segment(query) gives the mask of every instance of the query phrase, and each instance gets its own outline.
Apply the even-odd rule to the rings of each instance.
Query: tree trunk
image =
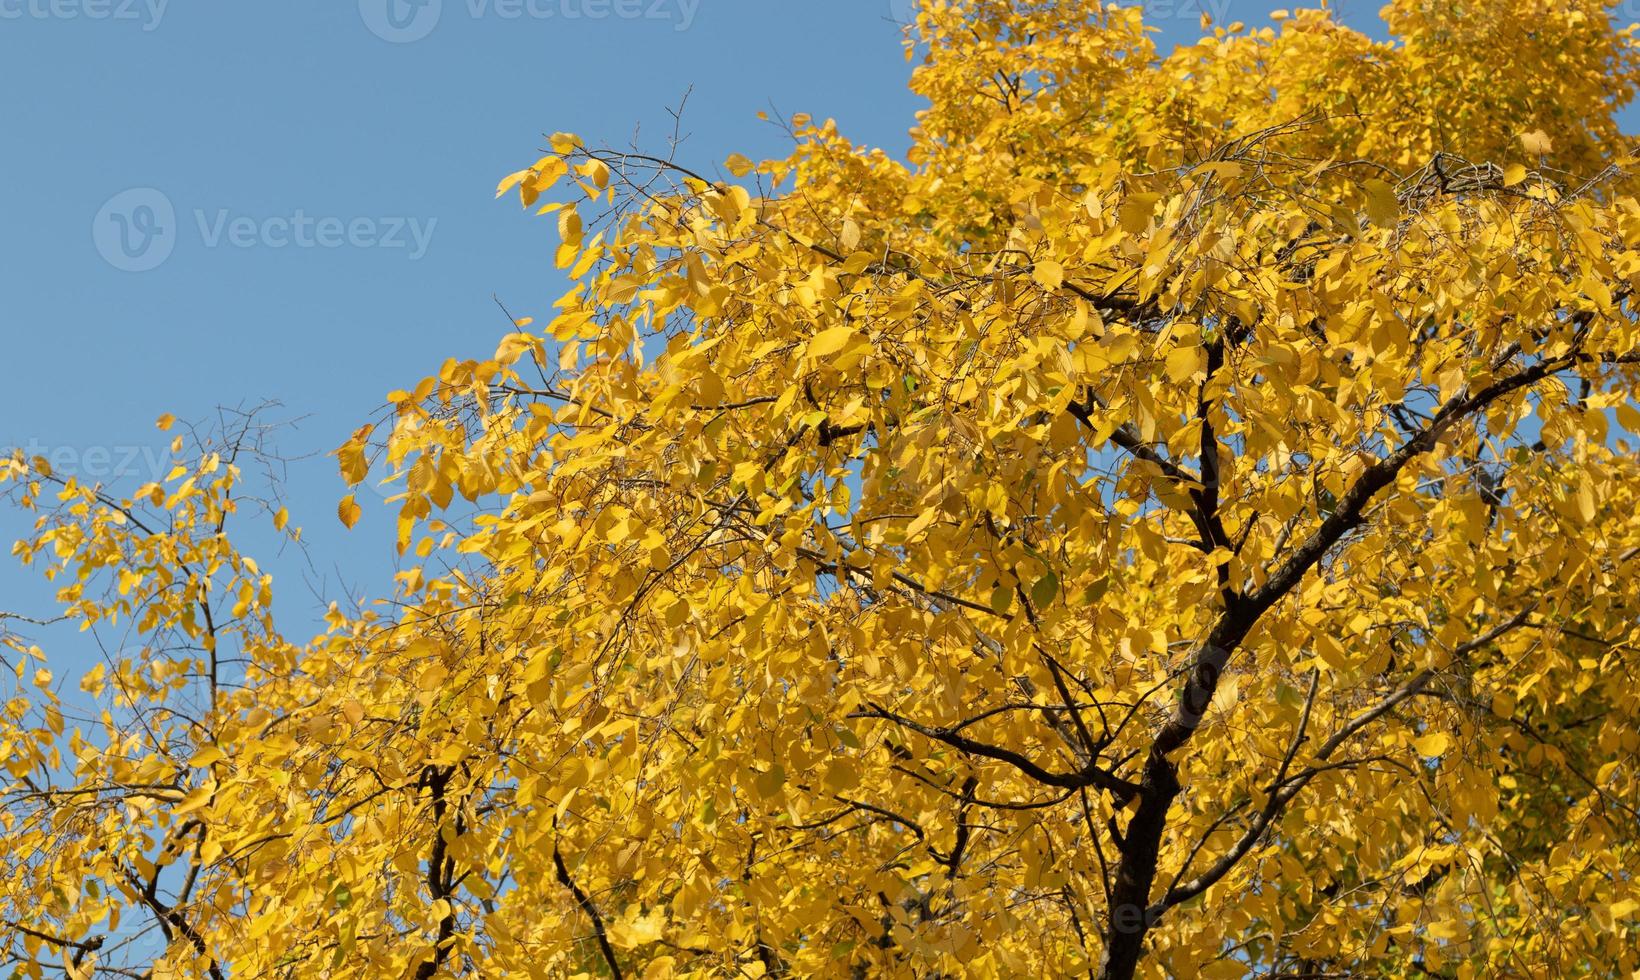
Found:
[[[1106,923],[1100,980],[1129,980],[1133,977],[1143,950],[1145,936],[1154,922],[1151,917],[1149,898],[1154,879],[1168,810],[1181,788],[1173,764],[1161,753],[1153,750],[1147,759],[1137,809],[1128,825],[1121,846],[1121,857]]]

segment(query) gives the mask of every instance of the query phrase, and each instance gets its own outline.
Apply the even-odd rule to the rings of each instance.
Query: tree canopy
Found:
[[[1135,9],[1069,0],[927,0],[905,40],[921,111],[905,159],[850,143],[841,125],[795,116],[786,158],[692,162],[668,147],[613,150],[565,133],[499,190],[555,223],[570,291],[536,319],[516,319],[493,355],[449,360],[337,451],[347,482],[387,480],[405,563],[379,603],[333,610],[323,636],[288,637],[273,617],[271,576],[231,542],[237,521],[290,519],[244,491],[253,425],[176,441],[170,477],[139,488],[88,485],[17,454],[4,470],[12,498],[39,518],[16,551],[59,583],[66,618],[131,639],[80,683],[102,713],[80,721],[58,701],[49,661],[20,622],[3,636],[15,680],[0,711],[0,953],[17,976],[285,977],[1624,976],[1640,968],[1640,458],[1639,216],[1630,143],[1613,120],[1640,80],[1637,38],[1598,0],[1392,0],[1382,43],[1315,9],[1276,13],[1276,27],[1205,24],[1200,42],[1160,54]]]

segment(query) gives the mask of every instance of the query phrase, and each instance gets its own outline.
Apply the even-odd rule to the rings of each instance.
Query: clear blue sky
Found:
[[[760,108],[835,117],[853,139],[901,154],[917,103],[908,92],[898,26],[903,0],[0,0],[0,118],[9,150],[0,164],[0,322],[6,371],[0,391],[0,443],[69,454],[83,470],[138,455],[125,487],[152,478],[138,450],[164,447],[151,422],[163,412],[204,419],[214,407],[276,399],[304,423],[280,439],[286,455],[322,454],[288,472],[293,518],[306,527],[327,595],[340,598],[342,585],[383,593],[393,564],[389,510],[367,496],[362,526],[346,534],[333,516],[343,489],[332,461],[322,456],[379,407],[385,394],[431,373],[446,356],[486,356],[507,327],[491,296],[519,314],[542,313],[565,286],[551,265],[552,225],[491,198],[497,178],[533,160],[545,132],[572,130],[597,143],[663,145],[671,107],[689,90],[684,158],[714,168],[733,150],[755,157],[782,152],[781,134],[755,117]],[[1195,36],[1201,11],[1258,23],[1275,4],[1257,0],[1149,0],[1163,48]],[[39,614],[50,611],[50,591],[0,552],[0,609]],[[278,563],[283,611],[299,621],[316,611],[296,563]],[[1362,27],[1376,24],[1376,2],[1344,0],[1345,17]],[[0,508],[0,541],[26,530],[21,513]]]

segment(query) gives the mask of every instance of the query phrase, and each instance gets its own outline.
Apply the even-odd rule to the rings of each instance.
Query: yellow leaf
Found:
[[[165,413],[158,417],[155,424],[160,431],[167,431],[175,424],[175,417],[170,413]]]
[[[1413,747],[1422,755],[1428,757],[1438,757],[1447,751],[1451,743],[1449,736],[1444,733],[1437,732],[1424,735],[1414,740]]]
[[[1368,216],[1372,223],[1380,227],[1395,228],[1400,220],[1400,206],[1393,187],[1379,178],[1368,178],[1362,185],[1367,194],[1367,206]]]
[[[839,242],[845,252],[853,252],[858,245],[861,238],[861,230],[858,224],[851,218],[845,218],[842,227],[839,237]]]
[[[1553,141],[1543,130],[1539,129],[1530,132],[1522,133],[1519,137],[1522,146],[1529,155],[1536,156],[1545,156],[1553,151]]]
[[[1165,370],[1169,380],[1175,383],[1182,383],[1194,377],[1202,368],[1201,348],[1192,346],[1182,346],[1176,348],[1167,355]]]
[[[1121,203],[1118,216],[1120,225],[1123,230],[1136,235],[1145,231],[1148,227],[1157,202],[1160,198],[1160,194],[1152,193],[1132,194]]]
[[[561,240],[565,246],[578,246],[582,240],[583,228],[583,222],[576,208],[566,208],[559,212],[558,229]]]
[[[1032,270],[1032,276],[1034,280],[1045,288],[1051,290],[1056,290],[1062,285],[1065,275],[1063,267],[1059,262],[1050,260],[1036,263]]]
[[[1615,408],[1615,413],[1619,424],[1623,429],[1632,434],[1640,434],[1640,410],[1635,407],[1633,403],[1625,401],[1618,404]]]
[[[435,662],[422,671],[417,678],[417,687],[424,692],[431,692],[439,689],[449,675],[449,670],[441,663]]]
[[[520,170],[508,175],[499,182],[496,192],[496,197],[500,197],[508,190],[517,185],[527,177],[531,175],[532,171],[528,169]]]
[[[610,938],[615,945],[624,948],[633,948],[650,944],[663,938],[667,921],[666,907],[658,906],[645,915],[638,915],[635,906],[609,927]]]
[[[1597,510],[1592,483],[1588,476],[1584,475],[1579,482],[1576,494],[1576,500],[1579,517],[1586,523],[1592,522],[1596,516]]]
[[[805,352],[807,357],[815,359],[824,358],[840,352],[859,336],[852,327],[842,326],[828,329],[816,334],[809,342]]]
[[[773,798],[781,793],[786,781],[786,772],[783,766],[776,764],[768,770],[758,774],[754,779],[754,786],[759,795],[766,799]]]
[[[218,746],[213,745],[202,748],[190,759],[189,766],[196,768],[203,768],[225,759],[225,753]]]
[[[848,792],[860,783],[860,775],[857,767],[851,760],[844,758],[839,758],[828,767],[824,779],[827,788],[836,793]]]
[[[349,485],[355,485],[363,481],[368,472],[368,463],[365,456],[366,442],[370,432],[370,427],[363,427],[356,432],[350,441],[337,450],[340,472]]]
[[[171,811],[173,817],[179,817],[195,811],[205,806],[213,795],[215,784],[210,781],[188,793]]]
[[[351,528],[356,525],[361,516],[362,510],[352,494],[343,498],[338,507],[338,515],[341,521],[346,527]]]

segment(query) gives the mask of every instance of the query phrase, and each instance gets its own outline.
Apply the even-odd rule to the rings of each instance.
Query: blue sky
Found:
[[[294,520],[307,528],[315,570],[276,562],[283,611],[299,621],[348,588],[379,594],[390,586],[392,516],[368,495],[361,527],[345,533],[333,514],[343,488],[328,452],[380,406],[387,391],[410,386],[449,356],[486,356],[507,327],[494,298],[519,315],[545,312],[565,286],[552,267],[553,226],[492,198],[497,178],[534,160],[545,132],[573,130],[594,143],[664,145],[671,108],[689,91],[682,156],[695,167],[715,167],[732,151],[755,157],[783,152],[781,133],[755,117],[763,109],[836,117],[853,140],[903,153],[917,103],[907,91],[899,28],[908,0],[185,0],[0,0],[0,117],[10,147],[0,168],[0,314],[7,382],[0,389],[0,446],[24,445],[92,476],[115,469],[126,488],[157,476],[150,461],[168,439],[152,427],[160,413],[204,420],[216,406],[282,401],[281,416],[304,420],[279,438],[291,465],[286,484]],[[1277,4],[1248,0],[1150,0],[1147,6],[1164,48],[1196,36],[1201,11],[1257,23]],[[6,559],[0,562],[0,610],[49,613],[50,589]],[[1362,27],[1376,23],[1376,2],[1344,0],[1345,17]],[[0,508],[0,540],[27,529],[21,513]]]

